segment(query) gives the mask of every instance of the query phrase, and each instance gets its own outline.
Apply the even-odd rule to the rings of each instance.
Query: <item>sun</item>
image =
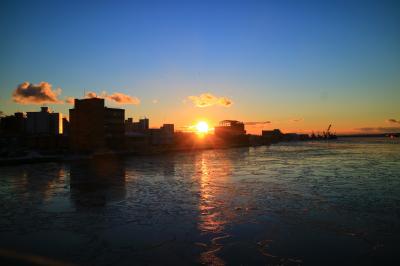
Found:
[[[197,133],[201,134],[205,134],[208,133],[209,129],[209,127],[207,123],[208,122],[203,121],[199,121],[195,126]]]

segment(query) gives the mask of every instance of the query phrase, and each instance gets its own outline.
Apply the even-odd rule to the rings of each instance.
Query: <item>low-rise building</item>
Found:
[[[215,126],[214,133],[216,136],[223,137],[238,136],[247,134],[246,133],[245,126],[243,122],[241,122],[234,120],[224,120],[219,123],[219,126]]]
[[[263,130],[262,133],[262,137],[263,137],[265,141],[270,142],[277,142],[282,140],[284,135],[281,131],[280,129],[275,129],[271,130]]]
[[[126,134],[135,133],[146,133],[149,129],[149,119],[147,118],[143,118],[138,120],[140,121],[134,123],[133,118],[127,118],[129,119],[125,120],[125,132]]]
[[[306,134],[288,133],[284,134],[278,129],[273,129],[275,130],[263,130],[262,132],[262,136],[266,142],[270,142],[273,143],[281,141],[302,141],[310,139],[308,138],[310,137]]]
[[[63,133],[62,114],[58,113],[50,112],[49,107],[41,107],[41,112],[27,112],[26,126],[26,130],[27,134],[32,135],[58,135]]]
[[[150,139],[152,145],[169,145],[174,143],[174,124],[164,124],[161,128],[157,129],[149,129],[149,133]]]
[[[15,137],[24,135],[26,130],[26,118],[22,112],[18,112],[13,115],[2,117],[0,121],[0,134],[1,136],[10,137]]]

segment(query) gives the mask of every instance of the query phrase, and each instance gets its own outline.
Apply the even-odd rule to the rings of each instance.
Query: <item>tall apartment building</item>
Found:
[[[119,149],[123,147],[124,141],[124,122],[125,110],[123,109],[111,108],[105,107],[104,99],[98,98],[93,98],[89,99],[75,99],[74,108],[69,110],[70,114],[70,123],[69,130],[70,146],[73,151],[91,151],[109,149]]]

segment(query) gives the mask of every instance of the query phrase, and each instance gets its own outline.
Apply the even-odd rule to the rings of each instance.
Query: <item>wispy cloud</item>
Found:
[[[204,93],[197,96],[188,96],[188,99],[191,100],[194,105],[198,107],[207,107],[217,105],[227,107],[231,106],[234,102],[232,100],[226,97],[219,97],[214,95],[210,93]]]
[[[90,91],[84,96],[87,98],[102,98],[110,100],[115,102],[119,104],[132,104],[136,105],[140,104],[140,99],[136,97],[131,96],[123,93],[116,92],[111,94],[107,94],[106,92],[102,92],[101,94],[97,94],[96,92]]]
[[[297,119],[291,119],[290,122],[295,122],[293,123],[300,122],[304,121],[304,119],[303,118],[299,118]]]
[[[386,121],[387,123],[400,124],[400,120],[395,119],[391,118],[393,119],[387,119]]]
[[[110,95],[106,95],[106,98],[115,102],[119,104],[132,104],[136,105],[140,104],[140,102],[139,98],[128,95],[121,93],[120,93],[117,92]]]
[[[42,104],[46,103],[59,104],[64,102],[60,100],[58,98],[61,92],[61,88],[58,88],[54,91],[51,84],[47,82],[41,82],[38,84],[33,84],[28,82],[24,82],[17,87],[13,92],[12,97],[13,101],[20,104]]]
[[[270,121],[254,121],[250,122],[244,122],[245,125],[249,125],[251,126],[258,125],[262,125],[269,124],[272,122]]]

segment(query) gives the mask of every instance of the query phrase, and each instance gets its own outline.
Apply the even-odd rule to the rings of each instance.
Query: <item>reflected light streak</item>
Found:
[[[200,184],[200,195],[199,208],[200,214],[198,227],[202,234],[209,234],[211,238],[211,244],[205,245],[206,249],[200,256],[200,261],[205,264],[210,265],[225,265],[225,263],[217,254],[223,247],[223,245],[217,242],[231,236],[224,232],[225,226],[228,222],[226,218],[226,210],[224,210],[224,205],[223,198],[226,197],[224,183],[226,183],[231,166],[231,163],[228,159],[224,160],[223,156],[219,157],[219,164],[214,164],[214,158],[217,154],[214,152],[202,152],[198,159],[198,164],[200,176],[199,178]]]

